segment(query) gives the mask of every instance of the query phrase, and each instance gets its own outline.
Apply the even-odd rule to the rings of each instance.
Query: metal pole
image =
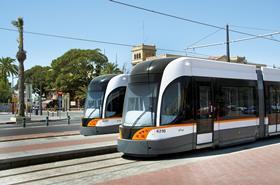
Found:
[[[226,39],[227,53],[227,62],[230,62],[230,49],[229,34],[229,27],[230,26],[226,25]]]
[[[40,93],[39,97],[40,95],[39,99],[40,97],[39,101],[39,105],[40,115],[42,115],[42,81],[40,84]]]
[[[23,117],[23,126],[25,129],[26,125],[26,117]]]
[[[47,115],[46,120],[46,126],[49,126],[49,117]]]
[[[71,119],[69,114],[67,117],[68,125],[70,125],[70,119]]]

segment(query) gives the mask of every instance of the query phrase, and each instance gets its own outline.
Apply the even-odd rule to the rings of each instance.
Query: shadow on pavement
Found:
[[[152,161],[169,160],[176,159],[191,158],[206,157],[215,156],[232,153],[241,151],[245,151],[249,149],[252,149],[275,144],[280,143],[280,137],[278,136],[273,136],[271,137],[262,139],[255,142],[247,143],[236,145],[224,147],[216,148],[211,148],[199,149],[185,152],[170,154],[166,154],[155,156],[148,157],[146,156],[134,156],[122,155],[122,158],[129,159],[127,160],[146,161]]]

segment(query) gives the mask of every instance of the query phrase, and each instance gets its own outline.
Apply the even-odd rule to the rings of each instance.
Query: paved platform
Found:
[[[0,170],[29,165],[56,161],[87,156],[106,153],[115,152],[117,143],[116,144],[116,140],[118,136],[117,134],[113,134],[94,136],[87,136],[87,137],[79,135],[70,135],[57,137],[56,138],[54,134],[51,138],[50,135],[53,133],[49,133],[44,135],[37,134],[37,135],[33,137],[47,136],[45,138],[35,139],[30,138],[31,135],[26,136],[28,138],[24,140],[17,140],[13,137],[13,141],[0,142]],[[15,137],[26,137],[25,136],[14,136]]]
[[[32,134],[19,135],[7,136],[4,137],[0,136],[0,142],[18,141],[25,140],[33,139],[46,138],[54,137],[67,136],[76,135],[80,135],[80,131],[66,131],[62,132],[50,132],[46,133]]]
[[[149,184],[158,185],[189,185],[206,185],[204,184],[213,185],[275,185],[280,184],[280,143],[269,145],[222,155],[186,164],[170,167],[155,171],[148,172],[148,168],[146,172],[138,174],[107,181],[107,182],[98,183],[98,185],[151,185]]]

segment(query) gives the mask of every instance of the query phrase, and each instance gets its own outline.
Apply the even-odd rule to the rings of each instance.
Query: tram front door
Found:
[[[213,142],[213,131],[214,125],[213,127],[214,122],[213,105],[213,89],[210,81],[206,82],[197,82],[196,91],[197,98],[196,99],[196,105],[197,111],[196,109],[197,127],[197,145],[205,144],[209,144]]]
[[[270,109],[268,114],[269,122],[269,133],[273,133],[280,132],[280,88],[276,86],[271,86],[269,89],[269,102],[270,106],[269,109]]]

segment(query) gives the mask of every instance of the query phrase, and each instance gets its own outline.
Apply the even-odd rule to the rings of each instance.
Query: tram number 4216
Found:
[[[159,133],[166,133],[166,129],[157,129],[156,132]]]

